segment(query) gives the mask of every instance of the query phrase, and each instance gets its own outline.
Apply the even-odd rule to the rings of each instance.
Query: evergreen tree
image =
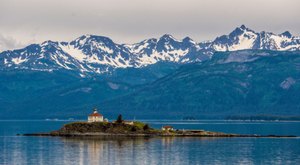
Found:
[[[150,128],[148,124],[145,124],[143,128],[144,131],[148,130]]]
[[[116,122],[117,123],[121,124],[123,121],[122,116],[123,115],[119,114]]]

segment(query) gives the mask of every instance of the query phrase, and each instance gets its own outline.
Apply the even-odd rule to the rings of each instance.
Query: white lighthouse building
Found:
[[[93,113],[88,116],[88,122],[103,122],[104,120],[104,118],[102,114],[98,113],[96,107],[93,112]]]

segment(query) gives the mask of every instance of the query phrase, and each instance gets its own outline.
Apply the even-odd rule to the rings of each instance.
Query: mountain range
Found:
[[[218,37],[214,40],[197,43],[188,37],[178,40],[170,35],[164,35],[157,39],[148,39],[135,44],[118,44],[106,37],[91,35],[84,35],[70,42],[63,42],[47,41],[40,44],[33,44],[21,49],[4,51],[0,53],[0,119],[20,119],[71,118],[85,118],[93,107],[98,107],[103,114],[110,118],[120,113],[129,118],[172,118],[181,119],[185,117],[206,118],[224,118],[234,115],[244,116],[253,115],[300,116],[300,106],[298,102],[300,94],[300,37],[292,36],[288,31],[278,35],[270,32],[256,32],[243,25],[233,30],[230,34]]]
[[[68,42],[46,41],[40,44],[32,44],[22,49],[3,51],[0,55],[0,70],[11,70],[13,69],[45,71],[50,72],[54,70],[63,70],[75,72],[82,77],[92,75],[111,74],[116,68],[140,68],[160,62],[172,62],[182,64],[204,61],[210,59],[215,51],[234,51],[247,49],[256,50],[296,51],[300,49],[300,37],[294,36],[288,31],[281,34],[276,34],[269,32],[256,32],[243,25],[233,30],[230,34],[221,36],[212,41],[207,41],[198,43],[188,37],[178,40],[167,34],[157,39],[155,38],[147,39],[135,44],[117,44],[107,37],[92,35],[84,35],[72,41]]]

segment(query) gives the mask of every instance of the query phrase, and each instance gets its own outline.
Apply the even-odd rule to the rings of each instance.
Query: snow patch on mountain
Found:
[[[233,51],[247,49],[251,49],[253,47],[254,43],[257,38],[257,34],[256,36],[255,33],[247,31],[246,30],[243,34],[243,35],[238,36],[237,43],[236,43],[232,45],[228,48],[229,51]]]
[[[87,57],[82,51],[82,50],[77,49],[72,45],[60,45],[61,49],[68,54],[77,60],[81,62],[83,62]]]
[[[22,63],[27,61],[27,59],[22,59],[22,57],[18,57],[16,58],[12,58],[11,60],[14,64],[18,65]],[[6,65],[7,61],[5,58],[5,63]]]
[[[286,78],[283,82],[280,83],[280,87],[283,89],[287,90],[293,85],[297,82],[296,81],[294,78],[290,77]]]

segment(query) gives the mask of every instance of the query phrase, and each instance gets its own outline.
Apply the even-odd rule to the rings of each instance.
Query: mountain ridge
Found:
[[[130,68],[128,67],[138,68],[164,61],[169,62],[173,62],[181,64],[205,61],[212,58],[214,52],[221,51],[233,51],[249,49],[254,50],[260,50],[293,51],[300,50],[300,37],[294,36],[288,31],[278,34],[263,31],[258,33],[243,25],[226,35],[218,36],[214,41],[196,42],[188,37],[178,40],[168,33],[158,38],[150,38],[134,44],[120,44],[116,43],[111,39],[107,37],[87,34],[79,37],[69,42],[46,41],[40,44],[32,44],[22,49],[4,51],[0,53],[0,70],[12,70],[16,69],[27,70],[47,71],[60,70],[76,71],[81,77],[85,77],[90,74],[95,75],[108,74],[117,68]]]

